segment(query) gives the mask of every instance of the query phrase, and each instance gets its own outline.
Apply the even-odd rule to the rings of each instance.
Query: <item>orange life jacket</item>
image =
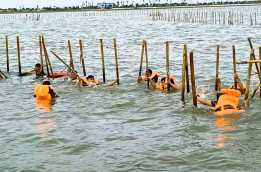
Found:
[[[157,88],[163,91],[163,90],[166,90],[168,89],[168,85],[166,84],[164,84],[164,89],[163,88],[163,86],[161,82],[160,84]],[[172,76],[169,76],[169,79],[174,81],[175,84],[176,79]],[[167,76],[166,77],[167,79]]]
[[[56,93],[56,92],[52,85],[45,85],[39,84],[35,87],[34,91],[34,95],[35,94],[37,99],[44,99],[51,100],[52,98],[52,97],[49,93],[49,89],[53,89],[54,93]]]
[[[86,75],[84,78],[83,76],[83,80],[87,85],[91,85],[91,82],[87,80],[87,79]],[[94,78],[94,83],[92,84],[98,85],[99,83],[98,79]]]
[[[242,111],[242,109],[241,111],[238,105],[238,101],[239,103],[238,97],[242,95],[241,94],[240,91],[232,89],[223,89],[219,92],[222,94],[219,98],[217,103],[215,107],[214,106],[215,115],[221,116],[233,113]]]

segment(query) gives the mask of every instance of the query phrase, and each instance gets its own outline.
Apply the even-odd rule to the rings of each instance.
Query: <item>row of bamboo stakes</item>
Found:
[[[182,78],[181,95],[181,99],[184,103],[185,99],[185,84],[187,87],[187,93],[191,92],[190,91],[189,82],[188,60],[187,59],[187,47],[188,46],[184,45],[183,61],[182,74]],[[190,52],[189,54],[190,62],[191,80],[192,92],[192,96],[193,104],[196,108],[197,107],[196,90],[195,80],[194,69],[194,63],[193,52]],[[144,54],[145,52],[146,62],[146,76],[148,77],[147,72],[149,68],[148,67],[148,58],[147,45],[147,41],[143,40],[142,47],[141,58],[140,62],[140,66],[139,70],[138,77],[141,77]],[[166,45],[166,78],[165,82],[167,83],[170,77],[169,60],[169,43],[167,40]],[[149,90],[149,81],[147,78],[147,86]],[[167,89],[170,90],[169,85]],[[185,81],[186,79],[186,83]]]
[[[44,60],[45,60],[45,65],[47,73],[47,78],[52,77],[53,79],[55,78],[53,70],[46,47],[45,43],[44,38],[43,36],[39,36],[39,45],[40,55],[41,67],[41,71],[44,72]],[[105,73],[105,65],[104,54],[103,41],[101,38],[100,41],[101,52],[102,66],[103,80],[104,84],[106,82]],[[18,66],[18,70],[19,74],[22,74],[21,60],[20,51],[20,39],[18,35],[17,37],[17,46]],[[82,40],[79,40],[80,50],[80,63],[82,63],[83,73],[84,76],[86,76],[86,71],[84,59],[83,55],[83,51]],[[116,39],[113,40],[114,44],[115,60],[116,72],[116,76],[119,80],[119,71],[118,63],[117,48],[117,44]],[[75,71],[74,65],[74,61],[73,59],[71,45],[70,40],[68,40],[68,45],[70,60],[70,65],[69,69],[72,69],[73,72],[79,76]],[[10,70],[9,61],[9,49],[8,36],[6,36],[6,56],[7,72],[11,71]],[[3,78],[2,75],[6,78],[7,78],[1,70],[0,73],[0,77]],[[55,56],[59,56],[56,54],[52,51]],[[118,86],[119,85],[119,81],[118,79],[117,82]],[[43,53],[44,51],[44,55],[45,59],[44,59],[43,58]],[[61,58],[57,58],[61,61],[62,63]],[[51,75],[50,73],[51,70]]]
[[[249,64],[248,71],[246,87],[245,96],[244,100],[248,100],[249,95],[250,83],[252,73],[252,63],[255,63],[255,65],[259,80],[259,83],[254,90],[252,94],[251,98],[253,98],[257,90],[260,89],[260,99],[261,97],[261,75],[260,71],[261,67],[261,47],[259,47],[259,60],[256,59],[252,43],[250,37],[248,40],[250,46],[251,52],[249,61],[236,62],[236,56],[235,45],[232,46],[233,62],[233,71],[234,75],[237,74],[236,69],[236,64]],[[188,46],[184,45],[183,54],[182,76],[181,95],[181,100],[185,102],[185,86],[187,86],[187,92],[190,92],[189,81],[188,62],[187,51],[187,47]],[[52,76],[54,80],[54,74],[50,60],[48,54],[43,36],[39,36],[40,57],[42,69],[43,72],[44,66],[43,51],[45,58],[45,64],[48,76],[48,77]],[[191,80],[192,90],[193,103],[196,107],[196,99],[195,95],[196,93],[195,84],[194,69],[193,56],[193,52],[189,52],[190,60]],[[143,39],[142,48],[141,59],[140,63],[139,76],[141,76],[142,67],[144,52],[146,57],[146,72],[148,69],[148,61],[147,42]],[[105,73],[104,53],[103,46],[103,41],[104,40],[100,39],[100,43],[101,51],[102,62],[103,82],[106,82]],[[169,62],[169,42],[166,42],[166,69],[167,79],[170,75]],[[17,37],[17,42],[18,64],[19,74],[22,74],[20,51],[20,40],[18,35]],[[80,62],[82,63],[84,76],[86,76],[85,64],[84,61],[82,44],[82,40],[79,40],[80,48]],[[70,41],[68,39],[68,44],[70,59],[70,65],[65,65],[74,72],[74,64],[72,54]],[[116,39],[114,39],[115,62],[116,64],[116,75],[119,79],[118,63],[117,56],[117,48]],[[219,55],[220,47],[218,44],[217,48],[216,69],[216,73],[215,78],[218,78],[219,70],[219,62],[220,58]],[[9,66],[9,59],[8,40],[8,36],[6,36],[6,51],[7,69],[8,73],[10,69]],[[0,78],[7,78],[5,74],[0,70]],[[53,50],[52,52],[58,59],[64,63]],[[234,83],[236,89],[237,87],[237,80],[234,76]],[[217,80],[215,80],[215,90],[218,91]],[[49,68],[52,71],[50,76]],[[149,82],[146,83],[149,89]],[[259,62],[259,67],[257,66]],[[119,84],[119,81],[116,83]],[[243,92],[243,90],[240,91]]]
[[[257,18],[258,12],[256,11],[243,12],[240,10],[236,10],[234,11],[230,9],[224,10],[215,9],[207,10],[197,10],[199,9],[189,10],[186,9],[182,10],[159,10],[155,12],[152,12],[151,17],[152,15],[152,20],[161,20],[171,22],[177,22],[198,23],[203,23],[220,24],[237,25],[241,25],[249,23],[251,25],[257,25]],[[247,19],[249,16],[249,20]]]

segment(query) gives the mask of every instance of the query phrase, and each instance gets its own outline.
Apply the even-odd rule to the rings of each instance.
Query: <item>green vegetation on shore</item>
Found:
[[[211,6],[216,5],[214,6],[231,5],[250,5],[259,4],[259,2],[257,1],[241,1],[231,2],[228,1],[224,2],[219,2],[199,3],[194,4],[182,3],[175,3],[167,4],[169,3],[163,4],[147,4],[149,3],[141,4],[135,4],[119,6],[120,5],[111,6],[104,8],[100,8],[97,6],[82,6],[62,7],[64,8],[52,6],[54,7],[44,7],[40,9],[37,5],[37,8],[21,8],[19,9],[15,8],[1,9],[0,7],[0,14],[19,13],[32,13],[53,12],[68,12],[83,11],[104,10],[128,10],[137,9],[158,8],[162,8],[183,7],[188,7],[207,6]]]

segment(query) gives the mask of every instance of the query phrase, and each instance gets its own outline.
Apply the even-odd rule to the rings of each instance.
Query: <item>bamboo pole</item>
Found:
[[[46,66],[50,65],[49,66],[51,71],[51,75],[52,75],[54,81],[54,76],[52,66],[50,62],[47,50],[45,44],[44,38],[42,35],[42,43],[44,51],[46,62]],[[49,75],[49,71],[48,74]],[[49,78],[49,76],[47,77]]]
[[[142,49],[141,56],[140,65],[139,72],[138,76],[141,77],[142,67],[143,62],[144,50],[145,44],[145,40],[143,40],[142,43]]]
[[[261,61],[261,47],[259,47],[259,60]],[[261,86],[259,92],[259,96],[261,99]],[[259,65],[260,71],[261,69],[261,63]]]
[[[252,68],[252,63],[249,63],[248,71],[247,80],[246,88],[244,100],[246,100],[244,101],[248,100],[250,83]],[[254,49],[251,49],[250,61],[251,59],[252,61],[254,53]]]
[[[219,72],[219,51],[220,47],[221,46],[217,45],[217,51],[216,64],[216,72],[215,85],[215,90],[218,91],[218,87],[217,80]]]
[[[42,46],[42,36],[39,36],[39,41],[40,53],[41,67],[41,72],[45,73],[44,72],[44,68],[43,61]]]
[[[7,69],[8,73],[9,71],[9,54],[8,41],[8,36],[6,36],[6,55]]]
[[[236,56],[235,51],[235,47],[233,44],[232,48],[233,54],[233,70],[235,76],[236,73]],[[237,88],[237,80],[234,76],[234,84],[236,90]]]
[[[190,92],[189,81],[189,76],[188,65],[187,50],[187,45],[184,45],[185,55],[185,72],[186,78],[187,92],[188,94]]]
[[[80,50],[80,60],[82,63],[83,73],[85,77],[86,75],[85,62],[84,60],[83,53],[82,40],[79,40]]]
[[[51,51],[55,56],[57,58],[70,70],[80,78],[78,79],[81,79],[80,75],[77,73],[76,73],[74,69],[72,69],[69,65],[64,62],[64,60],[63,60],[53,51]]]
[[[3,76],[6,80],[8,77],[0,70],[0,77],[3,78]]]
[[[190,52],[190,63],[191,77],[192,94],[193,104],[196,108],[197,106],[196,91],[195,81],[194,70],[194,63],[193,56],[193,52]]]
[[[255,63],[256,68],[259,79],[259,80],[261,84],[261,76],[259,68],[257,63]],[[248,38],[248,41],[251,49],[253,49],[253,46],[250,38]],[[255,55],[254,53],[253,55],[253,59],[251,60],[256,60]]]
[[[170,75],[169,64],[169,43],[167,40],[166,45],[166,78],[165,82],[168,83]],[[167,85],[167,90],[170,90],[170,88],[168,84]]]
[[[243,64],[256,63],[261,63],[261,59],[259,60],[252,60],[246,61],[236,62],[236,64]]]
[[[74,65],[72,53],[70,40],[68,40],[68,45],[70,57],[70,64],[74,70]]]
[[[117,47],[116,40],[114,37],[114,46],[115,56],[116,70],[116,76],[118,80],[117,81],[117,85],[119,85],[119,77],[118,64],[117,51]]]
[[[21,65],[20,52],[20,45],[19,36],[17,36],[17,46],[18,58],[18,62],[19,74],[21,74]]]
[[[148,71],[148,58],[147,47],[147,43],[145,40],[144,44],[145,42],[144,46],[145,44],[145,50],[146,64],[146,72],[147,82],[147,86],[149,90],[149,84]]]
[[[103,82],[105,83],[106,82],[105,75],[105,69],[104,56],[103,44],[103,40],[101,38],[100,40],[101,54],[102,60],[102,64],[103,78]]]
[[[183,58],[182,73],[182,79],[181,94],[181,99],[184,103],[185,99],[185,69],[186,65],[185,60],[185,49],[183,49]]]

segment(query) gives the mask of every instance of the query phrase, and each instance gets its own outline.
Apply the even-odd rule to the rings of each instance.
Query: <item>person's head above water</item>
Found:
[[[52,84],[48,81],[44,81],[43,84],[44,85],[50,85]]]
[[[36,65],[35,63],[35,71],[36,73],[40,73],[41,69],[41,64],[37,63]]]
[[[94,76],[92,75],[88,75],[87,78],[88,81],[94,82]]]
[[[152,71],[153,70],[149,69],[146,71],[146,74],[149,78],[152,74]]]
[[[77,73],[77,72],[78,71],[74,70],[76,72],[74,73],[73,71],[71,74],[71,80],[76,80],[77,78],[77,74],[74,74]]]

